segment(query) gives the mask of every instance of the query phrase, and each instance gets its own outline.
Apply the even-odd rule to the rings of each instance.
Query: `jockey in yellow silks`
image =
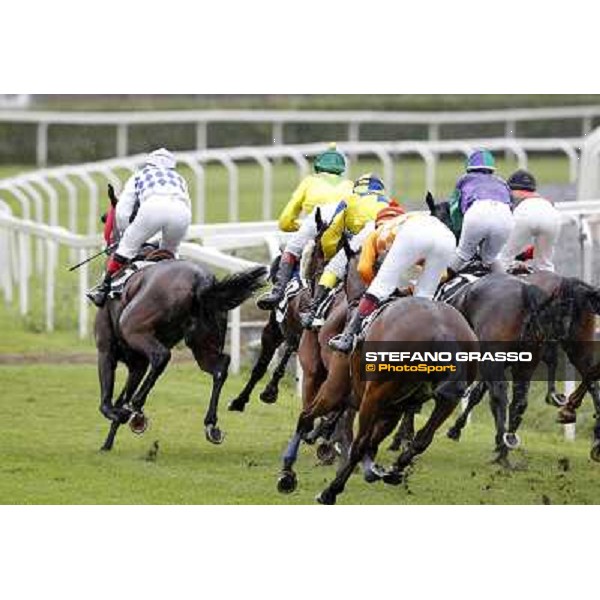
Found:
[[[273,310],[283,298],[286,286],[290,280],[304,248],[310,240],[314,240],[317,234],[317,224],[315,220],[315,209],[320,206],[322,219],[326,222],[330,221],[340,200],[350,195],[352,191],[352,182],[343,176],[347,165],[342,154],[337,151],[334,144],[329,149],[317,156],[314,162],[314,174],[304,178],[294,192],[290,200],[279,217],[279,226],[282,231],[295,232],[288,242],[282,255],[278,270],[275,276],[275,283],[271,291],[260,298],[257,303],[258,307],[264,310]],[[305,215],[304,221],[298,221],[301,214]]]
[[[375,229],[375,220],[378,214],[391,203],[385,192],[385,187],[382,181],[377,175],[370,173],[363,174],[355,181],[352,194],[338,204],[333,218],[321,239],[321,245],[325,258],[328,262],[320,279],[312,302],[308,311],[301,315],[301,321],[304,328],[319,327],[323,322],[315,322],[315,317],[321,304],[338,281],[344,278],[347,270],[348,259],[344,249],[338,249],[343,236],[348,236],[350,248],[353,252],[358,252],[367,236]]]

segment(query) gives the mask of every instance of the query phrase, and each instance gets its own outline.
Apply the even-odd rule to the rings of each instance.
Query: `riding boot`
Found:
[[[298,259],[296,256],[286,251],[282,257],[280,263],[275,279],[274,285],[271,291],[261,297],[257,302],[258,309],[266,310],[272,310],[280,303],[284,296],[285,289],[292,277],[293,271]]]
[[[107,272],[102,282],[98,285],[90,290],[86,293],[86,297],[90,300],[99,308],[103,307],[106,302],[111,286],[112,275]]]
[[[112,278],[114,274],[121,270],[128,261],[128,259],[115,253],[108,259],[107,266],[107,270],[104,278],[101,284],[86,293],[87,298],[89,299],[99,308],[103,307],[108,297],[111,287]]]
[[[318,326],[320,325],[314,323],[317,313],[321,305],[327,297],[331,289],[322,285],[318,285],[313,299],[312,300],[308,311],[300,313],[300,320],[303,328],[308,329],[312,329],[313,325]]]
[[[364,321],[371,313],[375,311],[379,304],[379,300],[375,297],[367,293],[361,300],[357,309],[347,323],[345,329],[341,334],[334,337],[329,340],[328,344],[331,349],[341,352],[348,355],[352,350],[354,342],[354,336],[358,334],[361,330],[362,325]]]

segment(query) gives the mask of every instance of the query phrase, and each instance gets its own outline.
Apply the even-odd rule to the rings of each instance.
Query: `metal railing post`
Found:
[[[47,165],[48,157],[48,123],[42,121],[37,124],[36,145],[36,163],[38,167],[42,168]]]

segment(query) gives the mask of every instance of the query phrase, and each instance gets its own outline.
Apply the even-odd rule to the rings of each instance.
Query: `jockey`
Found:
[[[186,182],[181,175],[176,172],[176,160],[172,153],[163,147],[150,153],[146,159],[145,166],[130,177],[124,187],[116,208],[116,227],[122,234],[118,247],[108,260],[104,279],[101,284],[85,295],[100,308],[106,301],[113,275],[138,254],[143,244],[160,231],[162,235],[160,248],[176,254],[191,222],[191,211],[189,195]]]
[[[385,194],[385,187],[383,181],[376,175],[372,173],[367,173],[362,175],[355,181],[352,195],[338,204],[333,219],[321,239],[321,244],[325,259],[329,261],[320,279],[313,299],[308,311],[300,315],[303,327],[309,328],[323,324],[313,322],[321,304],[340,279],[344,278],[347,269],[348,259],[344,249],[337,250],[344,235],[350,237],[349,245],[351,250],[355,252],[359,251],[363,242],[370,233],[375,230],[375,220],[377,216],[384,208],[389,206],[390,200]]]
[[[362,248],[358,271],[369,286],[359,303],[358,308],[346,325],[343,333],[331,339],[328,344],[332,349],[348,354],[352,348],[355,334],[359,333],[364,319],[374,312],[394,291],[398,287],[403,287],[409,284],[409,272],[418,264],[422,264],[423,268],[417,279],[412,295],[432,299],[447,266],[454,254],[456,246],[455,237],[451,230],[437,218],[423,213],[406,213],[384,222],[374,232],[369,235]],[[388,251],[376,275],[375,271],[378,258]]]
[[[511,211],[511,195],[509,187],[500,177],[494,175],[495,168],[493,155],[487,150],[480,149],[472,153],[467,159],[466,172],[458,181],[450,202],[450,215],[455,233],[461,232],[458,246],[455,257],[449,266],[449,277],[463,269],[479,252],[484,267],[493,268],[497,257],[508,239],[513,226],[513,217]]]
[[[317,236],[317,224],[315,218],[315,210],[318,205],[321,209],[322,217],[326,223],[332,217],[339,201],[352,194],[352,182],[342,176],[346,168],[344,156],[336,150],[336,145],[332,144],[327,150],[316,157],[314,163],[315,174],[308,176],[301,181],[279,218],[279,226],[282,231],[296,232],[288,242],[282,255],[274,286],[271,291],[260,298],[257,303],[258,307],[263,310],[273,310],[283,298],[286,287],[307,243]],[[306,217],[300,225],[298,218],[303,211]]]
[[[554,207],[551,201],[544,198],[536,192],[537,183],[532,174],[524,170],[518,170],[506,180],[511,191],[515,207],[513,213],[515,225],[507,243],[500,257],[504,267],[508,267],[518,253],[522,253],[533,239],[534,248],[532,253],[533,265],[540,270],[554,271],[554,265],[552,259],[556,242],[560,231],[561,223],[560,213]]]

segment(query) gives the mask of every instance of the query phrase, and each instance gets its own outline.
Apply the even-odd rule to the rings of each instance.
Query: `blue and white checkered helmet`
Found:
[[[146,160],[146,164],[160,168],[169,169],[174,169],[176,166],[176,160],[173,154],[168,150],[164,148],[159,149],[155,150],[148,155]]]

